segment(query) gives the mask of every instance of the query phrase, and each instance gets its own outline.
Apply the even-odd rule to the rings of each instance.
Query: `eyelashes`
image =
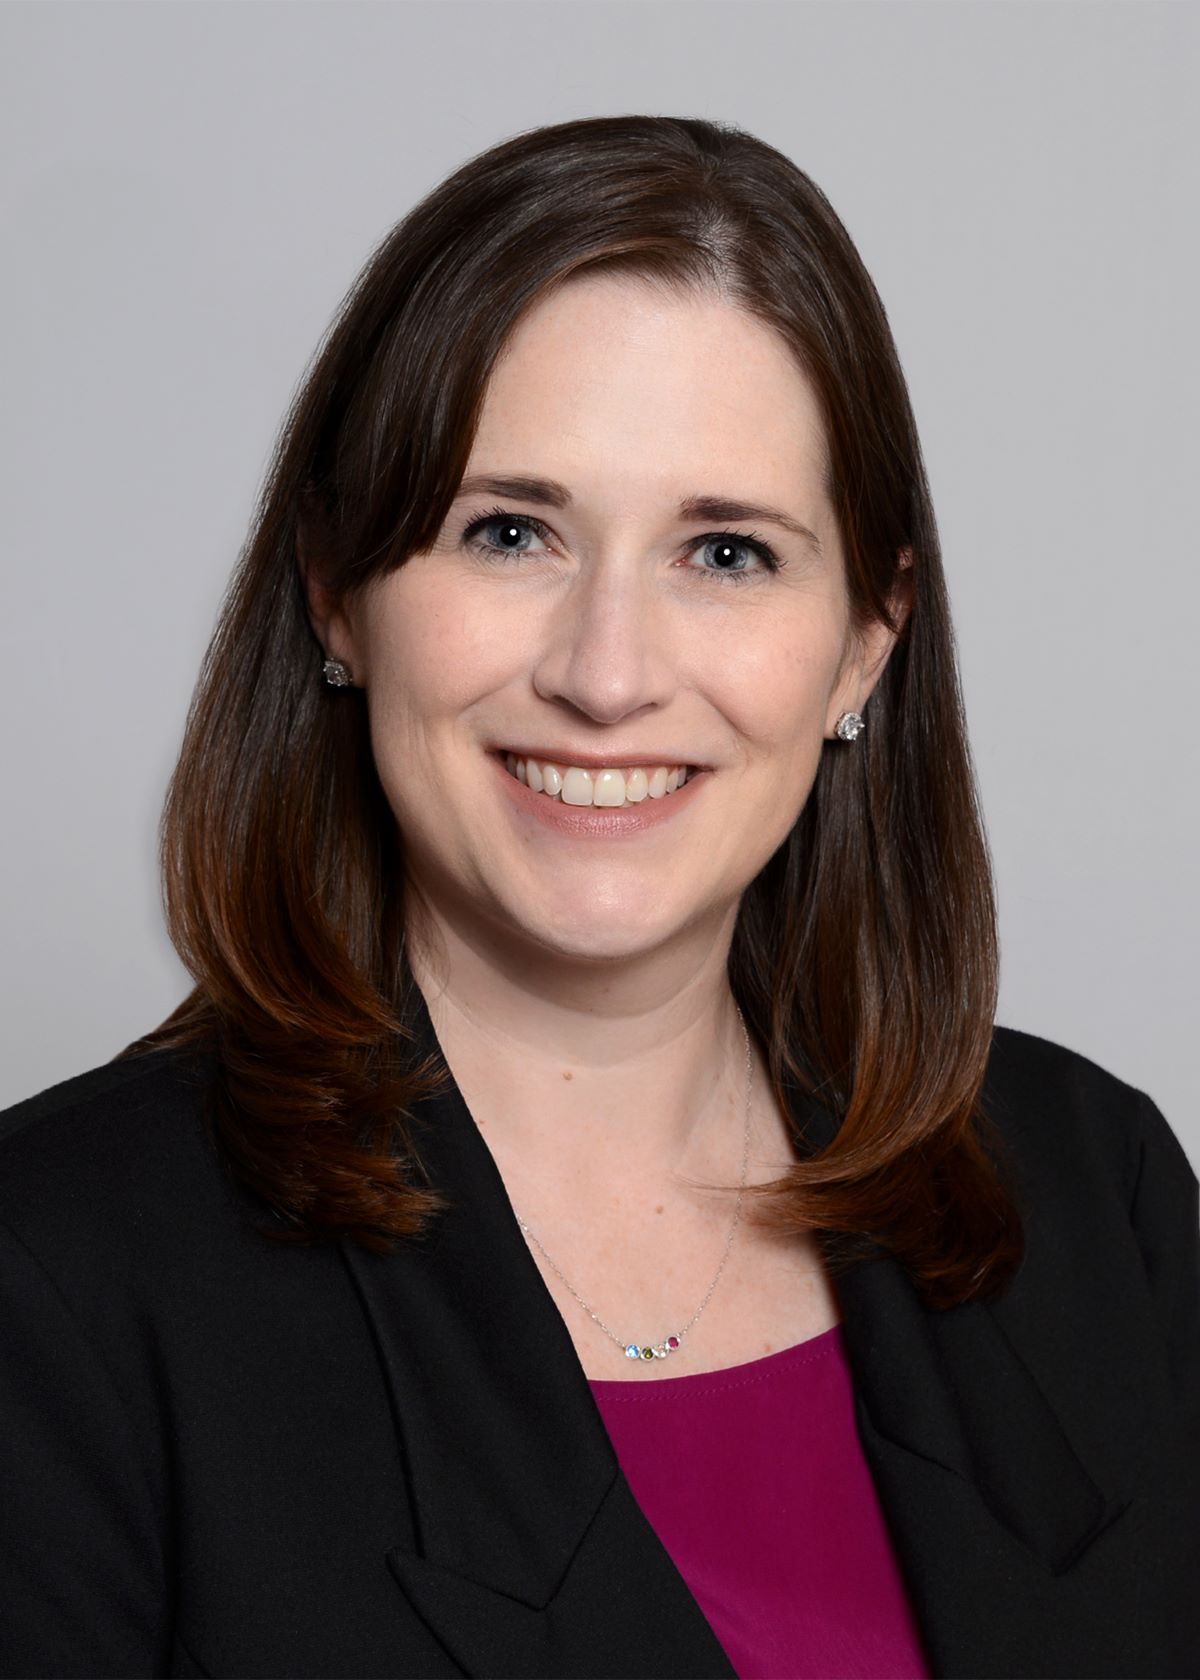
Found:
[[[758,535],[732,531],[716,531],[689,539],[687,551],[692,552],[717,542],[728,547],[746,549],[761,561],[762,569],[723,567],[697,567],[722,581],[736,584],[779,571],[784,563],[770,544]],[[520,557],[526,550],[509,548],[481,540],[480,533],[490,526],[502,523],[533,534],[547,542],[551,535],[548,525],[534,516],[513,514],[500,506],[472,519],[462,531],[460,540],[463,545],[490,558],[509,560]]]

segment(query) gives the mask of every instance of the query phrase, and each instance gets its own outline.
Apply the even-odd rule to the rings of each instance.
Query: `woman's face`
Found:
[[[830,739],[840,712],[861,709],[894,639],[881,625],[853,644],[840,544],[822,483],[823,433],[813,394],[781,342],[762,324],[723,301],[670,298],[629,279],[572,281],[525,316],[492,374],[461,492],[435,544],[332,614],[309,589],[317,635],[365,689],[377,773],[404,837],[407,869],[436,914],[473,941],[501,939],[542,955],[612,960],[651,952],[675,938],[731,924],[740,895],[787,836],[810,791],[822,751],[862,750]],[[559,798],[523,785],[505,770],[504,748],[567,772]],[[677,791],[654,796],[665,778],[633,773],[683,765],[704,769]],[[698,498],[774,509],[800,529],[789,529],[769,514],[684,507]],[[478,477],[544,481],[545,487],[468,489]],[[629,782],[579,774],[594,766],[626,766]],[[573,804],[598,790],[621,807]],[[597,833],[562,826],[582,813]]]

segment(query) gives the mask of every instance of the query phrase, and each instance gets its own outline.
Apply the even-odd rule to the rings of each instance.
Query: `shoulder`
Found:
[[[0,1111],[0,1221],[33,1250],[45,1253],[77,1251],[83,1256],[99,1242],[111,1251],[111,1239],[118,1232],[131,1260],[174,1230],[181,1237],[194,1216],[211,1215],[214,1195],[228,1203],[220,1162],[205,1125],[205,1096],[213,1071],[213,1057],[204,1051],[159,1050],[90,1068]]]
[[[209,1060],[203,1053],[155,1049],[143,1055],[104,1063],[68,1078],[0,1110],[0,1160],[11,1138],[31,1127],[50,1125],[50,1130],[32,1133],[39,1144],[52,1134],[56,1122],[77,1123],[90,1118],[127,1116],[185,1090],[194,1089]]]
[[[1094,1346],[1107,1351],[1091,1373],[1097,1382],[1112,1349],[1125,1347],[1130,1364],[1143,1369],[1154,1355],[1143,1328],[1154,1325],[1164,1373],[1178,1400],[1192,1462],[1200,1445],[1200,1180],[1177,1135],[1151,1096],[1076,1051],[1025,1032],[996,1027],[984,1090],[984,1105],[1014,1170],[1025,1228],[1026,1251],[1020,1272],[995,1310],[1006,1329],[1045,1369],[1063,1371],[1064,1351],[1089,1323]],[[1079,1356],[1079,1369],[1089,1369],[1090,1354]]]
[[[60,1156],[100,1169],[114,1150],[121,1152],[148,1140],[160,1141],[171,1125],[195,1119],[212,1069],[212,1057],[206,1052],[156,1049],[139,1056],[104,1063],[48,1087],[0,1111],[0,1186],[20,1160]]]
[[[1040,1098],[1105,1106],[1128,1106],[1143,1094],[1136,1088],[1082,1052],[1026,1030],[996,1024],[994,1028],[988,1075],[990,1082],[1010,1093],[1036,1101]]]
[[[1174,1131],[1150,1095],[1081,1052],[1027,1031],[996,1025],[982,1094],[985,1112],[1020,1170],[1066,1196],[1083,1196],[1100,1183],[1116,1193],[1127,1209],[1132,1205],[1148,1153],[1185,1187],[1197,1178]]]

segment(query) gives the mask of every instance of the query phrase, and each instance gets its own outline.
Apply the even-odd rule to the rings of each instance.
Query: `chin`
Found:
[[[688,933],[705,911],[705,903],[666,902],[662,894],[656,894],[654,903],[647,906],[645,885],[614,879],[608,892],[593,876],[571,888],[563,881],[559,893],[540,893],[536,905],[519,901],[510,891],[497,896],[497,918],[511,929],[514,935],[545,955],[552,953],[569,962],[616,963],[637,959]]]
[[[570,889],[563,881],[558,892],[538,891],[533,899],[510,882],[496,885],[490,917],[498,929],[544,953],[555,952],[566,958],[613,960],[634,956],[670,935],[660,913],[647,918],[644,905],[636,912],[624,892],[609,896],[597,891],[595,885],[582,882]]]

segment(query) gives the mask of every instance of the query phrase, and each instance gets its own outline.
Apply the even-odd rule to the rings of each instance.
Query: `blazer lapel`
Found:
[[[435,1221],[429,1237],[378,1257],[343,1239],[341,1249],[371,1323],[392,1397],[410,1493],[414,1549],[399,1545],[387,1553],[386,1564],[424,1621],[466,1675],[492,1676],[733,1677],[734,1670],[693,1597],[628,1489],[566,1327],[528,1250],[492,1157],[453,1080],[411,1112],[419,1153],[431,1181],[455,1204]],[[415,1024],[422,1054],[440,1050],[423,1001]]]
[[[430,1181],[454,1202],[425,1238],[378,1257],[343,1239],[341,1250],[362,1299],[392,1396],[410,1493],[413,1544],[391,1548],[385,1563],[419,1614],[466,1676],[731,1677],[735,1672],[698,1605],[629,1491],[565,1325],[528,1250],[497,1168],[451,1077],[441,1091],[413,1109],[410,1120]],[[1125,1507],[1129,1499],[1100,1485],[1074,1448],[1044,1393],[986,1303],[930,1313],[899,1263],[883,1253],[837,1278],[859,1436],[937,1673],[988,1673],[987,1629],[1002,1607],[1004,1580],[981,1574],[974,1590],[959,1565],[964,1545],[992,1559],[1002,1532],[1039,1578],[1064,1573]],[[810,1096],[789,1092],[799,1127],[816,1149],[833,1139],[838,1122]],[[419,1053],[441,1053],[427,1010],[414,987]],[[1015,1614],[1022,1584],[1012,1575]]]
[[[986,1303],[971,1303],[939,1313],[926,1311],[902,1266],[888,1256],[851,1271],[839,1285],[845,1316],[844,1333],[859,1395],[873,1431],[881,1438],[941,1468],[975,1489],[992,1516],[1053,1575],[1062,1574],[1129,1501],[1103,1490],[1081,1460],[1046,1397]]]
[[[936,1312],[924,1306],[906,1270],[885,1251],[844,1272],[836,1281],[853,1384],[857,1431],[935,1675],[1111,1673],[1115,1635],[1096,1612],[1102,1589],[1055,1588],[1133,1503],[1136,1491],[1110,1462],[1099,1463],[1070,1438],[1052,1403],[1003,1326],[1003,1310],[983,1300]],[[810,1097],[795,1093],[796,1110],[812,1143],[822,1148],[836,1135],[837,1120]]]
[[[1105,1494],[1082,1463],[1048,1399],[1006,1335],[988,1303],[974,1302],[936,1313],[925,1307],[904,1267],[886,1252],[847,1271],[836,1283],[844,1318],[843,1332],[861,1406],[875,1435],[950,1472],[977,1491],[994,1517],[1053,1574],[1061,1573],[1126,1502]],[[838,1125],[833,1116],[808,1096],[793,1095],[806,1134],[819,1149],[834,1139]]]

